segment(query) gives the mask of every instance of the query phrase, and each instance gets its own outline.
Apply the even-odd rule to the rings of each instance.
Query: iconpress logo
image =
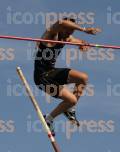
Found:
[[[8,121],[0,119],[0,133],[13,133],[15,130],[15,122],[12,120],[6,120]]]

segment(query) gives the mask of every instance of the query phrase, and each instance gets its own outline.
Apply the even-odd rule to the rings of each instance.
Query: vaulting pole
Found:
[[[28,41],[43,42],[56,43],[60,44],[75,45],[79,46],[83,44],[77,43],[75,43],[63,41],[49,40],[37,38],[24,37],[10,36],[4,35],[0,35],[0,38],[4,39],[8,39],[21,40]],[[86,44],[86,46],[94,47],[103,48],[120,49],[120,46],[110,45],[105,45],[95,44],[89,43],[91,44]]]
[[[22,82],[26,89],[26,91],[28,94],[31,100],[34,107],[41,122],[44,128],[47,133],[53,147],[55,152],[60,152],[60,151],[56,143],[55,139],[52,134],[48,126],[47,125],[47,124],[44,118],[40,108],[32,92],[26,79],[20,67],[17,67],[17,72]]]

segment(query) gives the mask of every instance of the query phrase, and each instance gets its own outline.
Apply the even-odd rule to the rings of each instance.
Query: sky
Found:
[[[71,126],[62,115],[57,118],[55,122],[56,132],[56,139],[61,149],[61,152],[71,152],[75,151],[86,152],[120,152],[120,116],[120,73],[119,69],[120,63],[120,50],[92,48],[86,53],[82,54],[77,47],[66,45],[56,63],[56,67],[66,67],[86,72],[89,76],[89,82],[87,87],[76,108],[78,118],[81,125],[79,129],[74,126]],[[45,132],[44,131],[35,111],[26,93],[16,72],[16,67],[20,66],[26,78],[29,83],[34,94],[43,113],[48,113],[58,105],[62,101],[46,97],[44,93],[37,89],[34,83],[33,79],[34,63],[35,43],[33,42],[0,39],[0,70],[1,68],[0,77],[0,148],[2,152],[27,152],[25,151],[34,152],[52,152],[53,150]],[[46,0],[35,1],[31,0],[22,1],[10,0],[1,1],[0,10],[0,35],[11,35],[36,38],[41,37],[46,28],[47,28],[58,19],[64,14],[73,14],[77,19],[78,24],[82,27],[100,27],[103,32],[95,36],[89,35],[78,31],[74,32],[74,36],[92,43],[103,44],[120,45],[120,34],[119,30],[120,24],[120,16],[119,1],[103,0],[99,1],[93,0],[73,0],[66,1]],[[70,57],[66,58],[68,54]]]

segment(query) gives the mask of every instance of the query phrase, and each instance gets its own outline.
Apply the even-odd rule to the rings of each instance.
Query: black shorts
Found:
[[[37,71],[39,70],[34,71],[34,79],[35,83],[39,89],[41,89],[45,92],[49,94],[53,97],[57,98],[61,98],[59,96],[59,92],[62,87],[63,89],[63,85],[66,84],[67,84],[68,77],[69,71],[72,69],[66,68],[52,68],[48,70],[44,70],[44,73],[42,69],[41,71],[43,72]]]

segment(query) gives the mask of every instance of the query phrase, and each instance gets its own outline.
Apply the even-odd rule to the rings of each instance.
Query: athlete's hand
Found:
[[[99,33],[103,31],[99,28],[85,28],[85,32],[88,34],[97,35],[95,34]]]
[[[90,44],[89,43],[83,40],[82,40],[81,44],[83,44],[79,46],[79,49],[83,52],[85,52],[89,50],[90,48],[90,46],[86,46]]]

